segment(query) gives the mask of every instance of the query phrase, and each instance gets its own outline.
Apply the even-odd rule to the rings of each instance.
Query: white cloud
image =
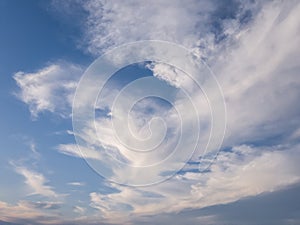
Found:
[[[85,186],[85,183],[83,182],[69,182],[68,185],[75,186]]]
[[[291,132],[299,126],[299,109],[297,102],[300,96],[298,74],[299,76],[299,65],[296,59],[299,57],[300,42],[298,37],[300,33],[299,13],[300,9],[299,4],[295,1],[289,2],[273,2],[265,3],[259,12],[251,23],[244,27],[236,30],[231,36],[217,45],[219,47],[208,62],[216,75],[224,93],[227,107],[228,118],[227,125],[227,136],[224,143],[229,146],[239,143],[261,140],[277,135],[283,135],[287,132]],[[153,70],[154,75],[177,87],[192,88],[191,84],[183,73],[175,70],[170,66],[159,63],[154,63],[148,67]],[[194,93],[192,97],[198,108],[203,109],[203,103],[199,98],[199,93]],[[223,25],[236,27],[230,23],[236,24],[237,20],[229,22],[225,21]],[[208,111],[201,110],[202,115],[208,115]]]
[[[248,30],[240,36],[237,43],[237,47],[233,47],[223,54],[224,59],[215,64],[213,68],[218,76],[218,79],[223,89],[227,104],[228,114],[227,144],[249,142],[249,141],[260,140],[276,135],[282,135],[291,130],[296,129],[299,125],[299,109],[297,102],[300,96],[299,85],[299,65],[296,60],[299,56],[300,40],[299,42],[300,27],[299,18],[300,6],[298,2],[271,3],[266,5]]]
[[[29,219],[35,220],[38,222],[37,218],[41,218],[42,219],[45,215],[45,213],[43,213],[35,208],[28,206],[27,202],[21,201],[16,205],[12,205],[5,202],[0,201],[0,220],[5,221],[12,222],[16,222],[21,220],[25,220],[25,221]]]
[[[34,141],[30,141],[29,146],[30,144],[30,150],[32,151],[33,155],[35,158],[39,158],[40,157],[40,153],[37,151],[35,142]]]
[[[64,154],[75,157],[81,158],[83,157],[83,153],[81,151],[85,152],[84,153],[84,157],[86,157],[88,159],[98,159],[98,160],[102,158],[100,153],[95,150],[91,148],[80,147],[81,150],[79,150],[78,146],[75,144],[62,144],[57,147],[58,151]]]
[[[267,146],[267,138],[291,133],[293,140],[299,136],[299,113],[298,100],[300,96],[299,69],[300,5],[297,1],[261,3],[260,12],[253,10],[254,19],[244,27],[240,20],[244,11],[251,6],[247,3],[241,5],[236,19],[222,20],[220,33],[230,37],[219,42],[215,41],[217,34],[207,30],[210,25],[211,16],[217,7],[211,2],[190,1],[189,3],[177,1],[171,4],[161,1],[155,3],[143,1],[133,2],[109,2],[89,1],[84,6],[89,14],[86,30],[87,50],[96,56],[111,47],[133,41],[145,39],[159,39],[173,41],[194,49],[195,53],[206,59],[215,73],[223,89],[227,104],[228,114],[228,133],[224,144],[233,148],[231,152],[222,152],[212,166],[210,172],[204,173],[187,172],[159,185],[139,189],[111,184],[120,192],[108,194],[90,192],[91,206],[100,210],[106,219],[121,218],[125,215],[152,215],[164,212],[176,212],[189,208],[198,208],[235,201],[244,197],[272,191],[299,182],[299,146],[286,146],[286,140],[281,139],[282,146],[268,147],[253,147],[239,144],[264,140]],[[65,90],[69,95],[74,86],[60,81],[61,66],[50,66],[34,74],[16,73],[15,78],[21,88],[20,98],[29,105],[33,116],[45,110],[53,112],[61,109],[61,102],[55,88],[59,79],[59,89]],[[105,160],[95,146],[121,159],[141,164],[145,159],[134,154],[126,154],[126,149],[115,140],[109,118],[103,118],[95,122],[101,136],[95,137],[93,128],[88,127],[80,137],[91,145],[83,151],[88,159]],[[25,170],[21,171],[27,182],[35,191],[47,195],[53,195],[53,189],[45,184],[45,178]],[[182,75],[168,67],[163,67],[159,64],[154,64],[152,70],[156,76],[180,87]],[[59,145],[59,152],[76,157],[82,157],[76,145]],[[120,168],[113,171],[112,176],[126,176],[130,179],[134,179],[135,174],[130,171]],[[146,174],[140,179],[144,179],[154,174]],[[139,123],[138,116],[132,123]],[[55,73],[51,79],[47,75]],[[199,97],[195,92],[195,100]],[[66,105],[70,105],[69,99]]]
[[[240,4],[237,19],[226,19],[221,25],[224,29],[219,31],[231,36],[220,43],[213,43],[219,56],[215,58],[215,63],[209,60],[223,88],[229,112],[227,145],[231,146],[245,142],[251,142],[263,137],[272,136],[276,132],[283,135],[290,123],[282,117],[289,114],[297,120],[297,109],[291,110],[296,103],[299,95],[297,73],[293,68],[297,65],[295,60],[299,43],[294,38],[298,37],[299,27],[298,17],[299,5],[292,3],[265,3],[260,12],[252,11],[253,16],[258,16],[243,28],[241,23],[237,24],[241,18],[243,12],[250,7],[248,3]],[[138,3],[144,5],[138,10],[131,3],[100,3],[96,1],[90,1],[85,6],[90,14],[88,25],[88,37],[90,41],[90,51],[97,54],[107,47],[104,42],[108,39],[112,42],[108,45],[113,46],[130,41],[153,38],[156,34],[158,39],[173,41],[192,47],[198,41],[202,41],[204,37],[193,31],[201,18],[198,14],[203,12],[205,18],[218,7],[209,3],[202,3],[205,10],[199,8],[198,3],[191,1],[191,5],[178,2],[168,6],[171,11],[167,12],[178,14],[178,17],[170,19],[165,17],[161,10],[165,11],[166,2],[160,2],[156,4]],[[87,158],[100,159],[100,152],[93,148],[97,146],[102,151],[108,152],[115,157],[132,162],[143,164],[145,159],[136,153],[130,154],[114,137],[114,133],[109,118],[103,118],[95,122],[100,136],[95,137],[93,128],[88,127],[81,136],[91,147],[84,150],[87,154]],[[179,87],[182,80],[182,75],[168,67],[163,67],[159,64],[155,64],[151,67],[156,76],[171,83],[175,82],[175,86]],[[129,33],[127,29],[144,24],[140,20],[148,14],[155,15],[145,22],[151,24],[147,28],[151,27],[151,31],[145,33],[142,28]],[[80,156],[74,150],[74,146],[62,145],[59,150],[71,155]],[[122,168],[114,171],[114,176],[125,175],[130,179],[131,172]],[[281,80],[280,74],[284,71],[288,79]],[[169,35],[168,30],[163,28],[168,28],[179,33]],[[160,15],[163,23],[154,23]],[[122,131],[125,138],[131,135],[126,131]],[[282,93],[288,89],[288,100]],[[195,102],[199,99],[198,92],[194,96]],[[286,10],[288,4],[296,6]],[[207,40],[211,43],[211,35],[217,35],[211,33]],[[292,44],[288,47],[285,46],[286,41]],[[137,123],[139,119],[135,118],[132,122]],[[280,127],[274,130],[273,124]],[[184,26],[183,30],[176,28]],[[127,115],[117,115],[123,118]],[[198,108],[202,108],[201,101]],[[257,101],[263,96],[262,101]],[[181,24],[187,23],[187,27]],[[295,88],[291,88],[294,84]]]
[[[163,171],[162,167],[168,170],[176,166],[175,163],[182,163],[182,159],[179,155],[184,153],[179,150],[177,161],[172,165],[163,161],[157,168],[150,171],[142,177],[136,173],[136,166],[140,166],[151,165],[160,161],[165,158],[173,152],[177,142],[177,137],[179,132],[178,125],[180,122],[176,115],[175,110],[167,108],[150,99],[146,99],[139,102],[131,112],[130,118],[127,125],[132,129],[118,129],[121,133],[123,140],[126,140],[129,146],[134,146],[134,140],[141,138],[151,137],[150,144],[155,146],[154,150],[148,153],[133,151],[129,147],[125,146],[116,138],[115,129],[112,124],[111,117],[101,117],[92,122],[87,121],[86,127],[78,134],[78,138],[83,143],[79,143],[80,151],[76,145],[70,144],[59,145],[58,150],[65,154],[77,157],[84,157],[89,160],[97,159],[99,165],[105,166],[110,170],[110,174],[103,174],[114,180],[123,181],[127,180],[128,183],[135,182],[138,178],[140,182],[150,180],[157,176]],[[149,121],[156,116],[163,118],[168,127],[172,131],[168,133],[164,143],[159,144],[161,137],[158,132],[161,124],[153,126],[149,130]],[[122,112],[117,112],[111,116],[119,117],[123,122],[127,115]],[[147,109],[151,109],[152,114],[147,113]],[[153,132],[157,132],[156,136],[151,136]],[[130,102],[130,99],[126,99],[124,103]],[[116,163],[118,159],[123,165]]]
[[[119,190],[115,193],[109,194],[91,193],[91,206],[100,210],[105,218],[122,217],[124,213],[134,216],[151,215],[156,215],[162,212],[168,213],[177,212],[189,208],[201,208],[212,205],[229,203],[248,196],[254,196],[266,192],[271,192],[295,183],[299,182],[300,178],[298,161],[300,157],[299,145],[291,147],[289,146],[282,147],[278,146],[272,147],[266,149],[262,147],[257,148],[243,145],[235,147],[229,152],[223,152],[219,155],[216,163],[211,167],[209,172],[203,173],[188,172],[177,176],[161,184],[142,188],[112,185]]]
[[[46,178],[40,173],[30,170],[24,167],[16,166],[15,168],[17,173],[21,174],[25,178],[25,182],[28,186],[33,192],[29,194],[35,194],[44,196],[49,197],[55,197],[55,198],[59,196],[53,189],[54,188],[46,184],[48,182]]]
[[[166,81],[169,84],[174,86],[178,88],[180,88],[180,86],[184,86],[183,84],[186,79],[186,75],[181,71],[175,67],[173,67],[169,65],[161,63],[156,63],[152,62],[145,67],[149,68],[152,72],[153,70],[153,75],[159,79]]]
[[[85,8],[89,13],[86,29],[86,39],[88,42],[88,51],[97,55],[107,48],[134,41],[151,39],[160,40],[165,40],[185,44],[189,46],[194,45],[198,39],[198,35],[202,30],[199,26],[204,25],[199,21],[208,21],[209,13],[215,9],[215,5],[209,1],[192,1],[184,2],[178,1],[157,1],[153,2],[143,1],[116,1],[112,2],[96,1],[89,1],[85,3]]]
[[[47,202],[43,201],[35,202],[21,200],[15,204],[10,204],[6,202],[0,201],[0,221],[5,223],[22,224],[30,224],[34,225],[49,224],[61,225],[70,224],[92,224],[90,225],[103,224],[98,221],[100,217],[84,217],[82,216],[74,218],[66,218],[66,215],[62,215],[60,207],[62,206],[60,202]],[[75,213],[83,213],[85,210],[85,208],[78,206],[74,206],[73,209]]]
[[[224,25],[226,33],[232,35],[232,39],[224,41],[218,51],[220,55],[210,62],[213,70],[216,74],[225,94],[229,114],[228,129],[228,134],[225,144],[231,146],[246,142],[253,142],[277,135],[284,135],[294,130],[293,137],[297,134],[297,128],[299,124],[299,113],[298,100],[300,96],[299,81],[299,66],[297,60],[299,56],[299,42],[300,25],[299,20],[300,4],[296,2],[272,2],[264,4],[261,11],[253,21],[244,29],[237,29],[236,21],[226,21]],[[119,216],[121,217],[126,210],[133,214],[142,215],[153,215],[162,212],[176,212],[188,208],[201,208],[207,206],[232,202],[247,196],[253,196],[265,192],[277,190],[300,181],[299,168],[296,163],[299,158],[299,146],[256,147],[244,146],[234,147],[232,152],[222,152],[208,173],[202,174],[192,172],[181,175],[160,185],[142,189],[160,197],[150,198],[149,194],[143,194],[141,189],[115,186],[121,192],[105,195],[98,193],[91,193],[92,206],[99,209],[105,217],[110,218],[117,207],[129,204]],[[171,69],[155,64],[152,68],[156,76],[179,87],[183,77]],[[118,20],[112,17],[108,24],[118,26]],[[131,38],[119,40],[124,36],[120,35],[116,42],[125,42]],[[95,40],[94,45],[103,45]],[[283,138],[280,143],[287,143]],[[100,48],[92,48],[98,52]],[[114,31],[108,34],[115,35]],[[125,171],[128,176],[131,172]]]
[[[17,94],[18,98],[28,105],[32,116],[37,117],[40,112],[47,111],[54,112],[59,114],[63,116],[68,116],[70,113],[70,107],[72,104],[73,95],[79,78],[83,71],[80,66],[64,62],[63,63],[59,62],[61,63],[52,64],[41,69],[36,72],[30,73],[23,72],[21,71],[16,73],[13,77],[19,86],[20,90]]]

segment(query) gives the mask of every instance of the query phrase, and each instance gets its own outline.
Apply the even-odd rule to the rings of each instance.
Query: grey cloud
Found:
[[[41,209],[50,209],[48,210],[58,209],[62,207],[62,203],[60,202],[49,202],[45,201],[43,202],[39,201],[35,202],[31,201],[23,201],[22,204],[24,204],[30,208]]]

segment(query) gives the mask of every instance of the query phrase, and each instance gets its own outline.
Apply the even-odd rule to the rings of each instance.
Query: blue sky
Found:
[[[299,67],[300,31],[300,5],[298,1],[163,1],[100,1],[96,0],[80,1],[32,1],[0,0],[0,106],[1,110],[0,201],[0,224],[171,224],[209,224],[213,225],[242,224],[299,224],[300,161],[300,113],[299,103],[300,91]],[[164,53],[163,59],[171,58],[169,62],[151,61],[153,55],[159,55],[160,49],[147,53],[149,60],[122,67],[112,75],[101,91],[94,106],[95,120],[86,119],[79,129],[72,130],[77,117],[88,105],[90,96],[101,80],[101,75],[96,78],[91,75],[93,71],[103,71],[100,55],[109,52],[104,58],[112,68],[129,60],[126,47],[116,48],[127,44],[146,40],[156,40],[170,51]],[[193,81],[186,71],[195,71],[189,67],[184,70],[185,58],[177,54],[183,46],[192,55],[191,62],[205,74],[195,72]],[[222,125],[226,121],[226,130],[221,148],[217,145],[220,139],[212,138],[211,148],[204,152],[214,126],[220,125],[219,129],[222,134]],[[156,146],[145,155],[133,150],[132,145],[147,150],[149,146]],[[83,77],[95,78],[86,81],[92,82],[79,93]],[[197,147],[188,161],[187,156],[193,149],[193,142],[198,132]],[[207,82],[210,72],[221,89]],[[209,168],[201,169],[205,163],[215,157],[215,153],[219,153]],[[136,101],[128,115],[123,111],[132,101]],[[155,167],[151,167],[170,155],[175,157]],[[145,92],[158,94],[137,100]],[[142,53],[130,52],[129,56],[133,58]],[[169,49],[167,42],[180,47]],[[178,68],[170,62],[177,62],[183,66]],[[198,79],[203,87],[202,91],[196,84]],[[166,96],[170,101],[162,100],[159,96]],[[156,181],[164,181],[158,184],[147,185]],[[226,116],[222,106],[226,104]],[[140,188],[133,184],[144,184]]]

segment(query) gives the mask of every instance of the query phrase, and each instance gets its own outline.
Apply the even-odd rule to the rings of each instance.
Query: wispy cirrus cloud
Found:
[[[87,148],[81,147],[81,150],[80,150],[76,144],[62,144],[58,146],[57,147],[58,151],[63,154],[79,158],[83,158],[83,154],[81,151],[82,149],[84,152],[84,156],[90,159],[94,159],[98,160],[102,158],[100,153],[97,151],[91,148]]]
[[[88,51],[93,54],[98,55],[108,48],[135,41],[142,40],[163,40],[177,43],[185,46],[189,48],[195,48],[204,58],[216,50],[216,43],[228,36],[232,35],[251,19],[257,13],[260,4],[249,1],[230,1],[230,8],[225,2],[213,1],[199,1],[189,0],[188,2],[176,1],[169,2],[164,0],[152,2],[144,1],[117,1],[111,2],[92,0],[84,3],[84,8],[88,13],[88,17],[84,27],[85,33],[85,37],[84,41]]]
[[[15,166],[15,168],[16,172],[23,176],[25,178],[25,182],[32,191],[31,195],[34,194],[40,195],[42,196],[55,198],[59,196],[60,195],[56,193],[51,186],[47,185],[47,180],[44,176],[44,175],[35,171],[27,169],[26,167],[20,166]]]
[[[272,3],[266,4],[249,29],[238,38],[238,47],[232,47],[231,51],[226,52],[223,59],[214,67],[227,102],[228,116],[228,142],[241,142],[267,139],[275,135],[281,135],[288,134],[299,127],[299,109],[295,104],[300,95],[299,88],[300,85],[298,77],[299,66],[295,60],[299,55],[299,43],[300,23],[298,22],[300,7],[297,2],[284,3]],[[290,45],[286,46],[287,41]]]

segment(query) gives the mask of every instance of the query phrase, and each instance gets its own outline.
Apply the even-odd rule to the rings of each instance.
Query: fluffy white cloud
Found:
[[[39,113],[44,111],[48,111],[59,114],[63,116],[69,116],[70,112],[70,107],[72,104],[73,95],[79,78],[82,74],[83,70],[80,66],[64,62],[62,63],[52,64],[41,69],[36,72],[30,73],[23,72],[21,71],[16,73],[13,77],[19,86],[20,90],[17,94],[18,98],[28,105],[31,113],[33,117],[37,117]]]

